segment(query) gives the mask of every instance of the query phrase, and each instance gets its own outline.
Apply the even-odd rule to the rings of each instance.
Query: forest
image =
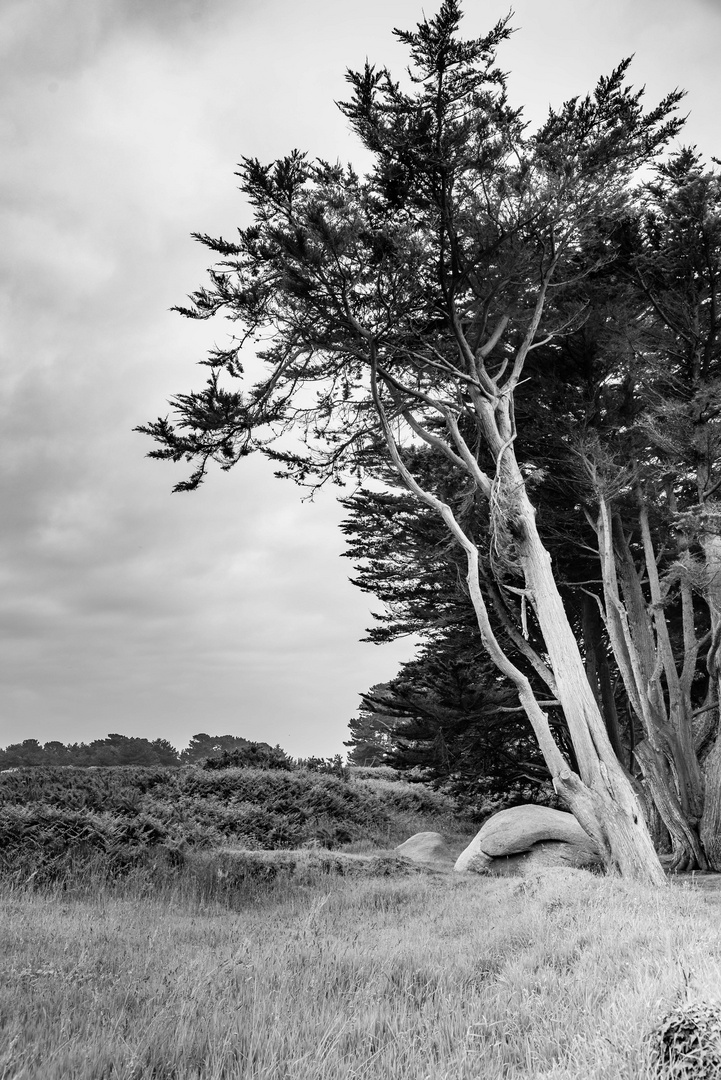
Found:
[[[179,311],[192,319],[231,318],[234,336],[207,355],[205,388],[171,398],[172,415],[139,427],[156,442],[149,456],[192,465],[175,490],[194,491],[213,462],[226,471],[255,451],[301,485],[345,484],[346,527],[359,585],[384,600],[388,614],[370,632],[375,641],[413,631],[422,637],[420,653],[389,685],[369,689],[352,734],[353,754],[386,761],[414,753],[438,774],[488,773],[499,786],[549,783],[599,847],[609,868],[658,886],[664,881],[656,851],[670,848],[675,869],[721,869],[721,746],[718,684],[721,631],[719,300],[721,225],[717,165],[676,141],[683,128],[679,90],[650,106],[630,81],[631,60],[624,60],[587,94],[565,101],[533,132],[510,102],[498,56],[512,29],[505,18],[481,39],[463,39],[459,3],[445,0],[437,16],[396,35],[411,57],[405,82],[372,65],[347,73],[349,99],[339,105],[372,163],[366,174],[296,152],[268,164],[245,157],[237,172],[254,220],[232,240],[193,234],[216,258],[208,280]],[[253,348],[266,373],[256,384],[243,383],[245,355]]]

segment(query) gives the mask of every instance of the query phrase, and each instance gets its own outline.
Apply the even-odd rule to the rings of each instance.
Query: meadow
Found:
[[[92,844],[59,873],[24,877],[8,865],[0,878],[3,941],[0,957],[0,1077],[4,1080],[381,1080],[564,1080],[654,1077],[647,1050],[652,1030],[677,1002],[714,999],[721,986],[720,906],[680,884],[659,893],[578,870],[556,870],[527,879],[468,876],[406,864],[380,843],[353,839],[333,850],[282,848],[275,855],[227,843],[223,846],[200,844],[177,851],[152,843],[144,856],[115,866]],[[388,779],[375,779],[355,793],[372,805],[384,803],[375,840],[415,824],[450,823],[440,793],[407,792]],[[424,798],[433,802],[438,816],[417,809]],[[707,1069],[687,1076],[718,1076]]]

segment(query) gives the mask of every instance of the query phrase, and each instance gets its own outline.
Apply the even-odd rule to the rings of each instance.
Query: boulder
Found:
[[[572,844],[592,842],[572,814],[543,806],[527,804],[500,811],[487,820],[478,834],[479,846],[487,854],[493,856],[505,856],[530,850],[535,843],[547,840],[562,841]]]
[[[396,847],[395,851],[400,855],[417,862],[450,865],[453,861],[453,855],[441,834],[434,832],[421,832],[414,835],[404,842]]]
[[[493,859],[480,849],[480,832],[464,850],[457,859],[454,866],[454,871],[467,871],[481,873],[487,872]]]
[[[490,818],[456,861],[454,869],[458,871],[518,875],[537,868],[557,865],[584,868],[600,865],[602,860],[597,847],[571,814],[545,807],[528,804],[502,811]]]
[[[590,851],[586,845],[575,845],[560,841],[546,841],[533,845],[529,851],[498,857],[484,856],[489,862],[479,871],[478,857],[468,869],[500,876],[525,876],[533,872],[553,867],[567,867],[575,869],[589,869],[602,864],[597,850]]]

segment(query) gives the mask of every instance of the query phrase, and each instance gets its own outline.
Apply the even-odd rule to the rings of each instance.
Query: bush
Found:
[[[333,757],[323,758],[316,757],[302,758],[297,759],[295,767],[322,774],[334,775],[342,779],[349,779],[349,769],[345,766],[341,755],[338,754]]]
[[[169,835],[162,824],[146,813],[128,821],[111,815],[35,804],[30,807],[5,806],[0,809],[0,870],[17,878],[32,880],[39,884],[51,883],[67,876],[90,862],[101,864],[108,876],[119,876],[145,857],[148,850],[167,841]]]
[[[391,781],[399,781],[402,777],[399,771],[388,765],[374,766],[361,766],[351,765],[346,768],[351,779],[383,779]]]
[[[225,750],[217,757],[211,757],[206,759],[202,767],[211,770],[219,770],[231,768],[250,768],[273,769],[288,771],[293,770],[293,762],[280,746],[272,747],[266,743],[249,742],[247,746],[238,747],[229,751]]]
[[[394,782],[374,769],[372,779],[350,779],[330,773],[311,761],[311,767],[249,767],[201,768],[194,766],[167,768],[127,767],[31,767],[0,775],[0,874],[37,883],[88,879],[92,869],[98,880],[114,880],[153,866],[172,867],[191,850],[232,849],[293,849],[311,845],[327,849],[350,848],[368,850],[392,847],[417,832],[431,829],[459,839],[469,831],[468,820],[460,817],[451,798],[421,785]]]

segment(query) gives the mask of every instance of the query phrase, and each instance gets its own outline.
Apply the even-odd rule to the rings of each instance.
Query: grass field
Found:
[[[212,900],[200,877],[186,876],[160,892],[131,875],[121,886],[91,890],[2,888],[0,1077],[4,1080],[231,1080],[494,1080],[531,1077],[546,1080],[594,1080],[644,1077],[644,1049],[650,1030],[677,1000],[713,998],[721,987],[720,909],[676,885],[661,894],[571,869],[525,881],[420,873],[403,876],[331,876],[316,868],[308,852],[308,873],[266,880],[248,877]]]

